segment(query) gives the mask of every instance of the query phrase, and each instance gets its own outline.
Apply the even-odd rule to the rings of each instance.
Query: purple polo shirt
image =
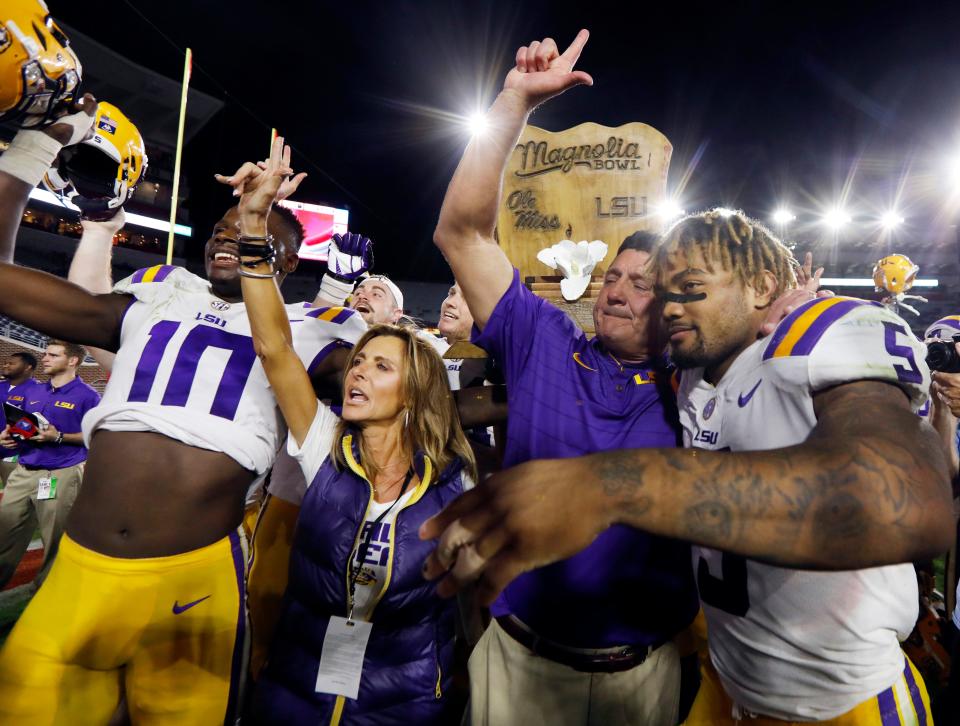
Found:
[[[50,382],[42,384],[31,392],[24,410],[43,415],[57,430],[66,433],[80,433],[82,419],[85,413],[99,403],[100,395],[78,377],[58,389],[54,388]],[[85,461],[87,457],[87,448],[82,445],[33,444],[27,442],[18,462],[22,465],[31,468],[54,469],[66,468]]]
[[[42,388],[43,384],[32,378],[30,378],[18,385],[14,386],[6,382],[0,383],[0,391],[5,390],[4,398],[5,402],[22,409],[25,409],[25,405],[31,392],[36,388]],[[13,449],[0,448],[0,458],[7,458],[18,455],[25,449],[22,444]]]
[[[665,370],[658,365],[621,366],[594,337],[591,341],[562,311],[525,289],[516,270],[513,282],[499,302],[482,333],[474,328],[472,340],[498,360],[506,377],[509,411],[504,467],[533,459],[570,457],[619,448],[677,447],[680,442],[675,400]],[[699,608],[687,544],[617,524],[599,536],[587,549],[570,559],[521,575],[506,588],[491,610],[494,616],[513,614],[542,637],[571,647],[592,648],[652,644],[670,638],[690,623]]]

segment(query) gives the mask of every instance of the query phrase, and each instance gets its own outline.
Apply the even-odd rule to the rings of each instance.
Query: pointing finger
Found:
[[[570,63],[572,69],[576,64],[590,35],[588,29],[581,29],[568,48],[564,52],[561,57]]]

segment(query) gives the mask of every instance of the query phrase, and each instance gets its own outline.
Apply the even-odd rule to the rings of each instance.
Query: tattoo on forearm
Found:
[[[743,553],[762,552],[766,560],[776,563],[837,567],[849,562],[889,560],[891,551],[911,552],[929,536],[931,514],[949,503],[949,481],[944,451],[935,433],[904,406],[891,405],[891,395],[902,395],[886,383],[860,382],[826,392],[818,424],[805,444],[761,452],[720,453],[691,450],[647,450],[610,452],[597,456],[596,469],[604,495],[613,500],[624,521],[666,535]],[[644,486],[653,476],[661,479],[656,486]]]
[[[644,485],[645,464],[637,463],[630,450],[618,450],[604,453],[597,458],[597,468],[605,496],[612,499],[623,501],[625,507],[629,509],[630,515],[636,517],[641,516],[649,510],[652,504],[652,498],[641,493]]]
[[[706,537],[729,540],[731,536],[733,515],[730,507],[720,501],[715,500],[702,502],[688,508],[685,512],[683,518],[686,528],[688,539],[700,539]]]

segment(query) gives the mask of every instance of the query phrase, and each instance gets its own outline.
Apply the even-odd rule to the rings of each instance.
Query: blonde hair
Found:
[[[776,278],[776,286],[772,299],[797,286],[796,272],[798,264],[791,251],[762,224],[738,211],[715,209],[685,217],[678,221],[664,234],[654,259],[657,287],[663,287],[662,273],[667,255],[678,250],[688,257],[696,250],[700,252],[709,271],[713,272],[712,261],[719,260],[723,270],[732,271],[742,284],[759,291],[764,289],[764,273],[769,272]]]
[[[430,343],[418,336],[414,330],[389,324],[378,324],[370,327],[353,348],[353,355],[359,353],[371,339],[383,336],[396,337],[404,343],[404,362],[402,369],[401,398],[410,417],[403,427],[402,442],[404,453],[411,461],[415,452],[423,451],[440,473],[458,457],[463,463],[465,471],[476,481],[477,477],[476,464],[472,449],[462,429],[455,401],[449,387],[446,368],[440,356]],[[341,440],[352,424],[342,419],[337,424],[331,454],[336,468],[341,471],[346,465]],[[362,434],[359,438],[361,462],[368,479],[372,481],[379,472],[373,458],[368,454]]]

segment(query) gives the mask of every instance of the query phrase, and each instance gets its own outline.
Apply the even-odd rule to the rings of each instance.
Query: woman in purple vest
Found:
[[[435,350],[411,331],[388,325],[375,325],[357,342],[344,375],[342,419],[317,399],[304,365],[292,347],[290,325],[267,259],[271,254],[265,223],[278,183],[272,174],[278,167],[279,153],[276,146],[270,163],[246,182],[240,202],[242,286],[256,350],[290,431],[288,450],[300,462],[309,485],[297,522],[284,605],[266,667],[259,678],[250,709],[253,723],[354,724],[439,724],[459,721],[448,699],[453,655],[455,601],[438,598],[434,585],[423,578],[421,568],[433,545],[418,538],[418,527],[464,491],[475,476],[475,464],[448,387],[445,366]],[[313,316],[330,319],[357,314],[342,308],[314,308],[294,324],[309,325]]]

